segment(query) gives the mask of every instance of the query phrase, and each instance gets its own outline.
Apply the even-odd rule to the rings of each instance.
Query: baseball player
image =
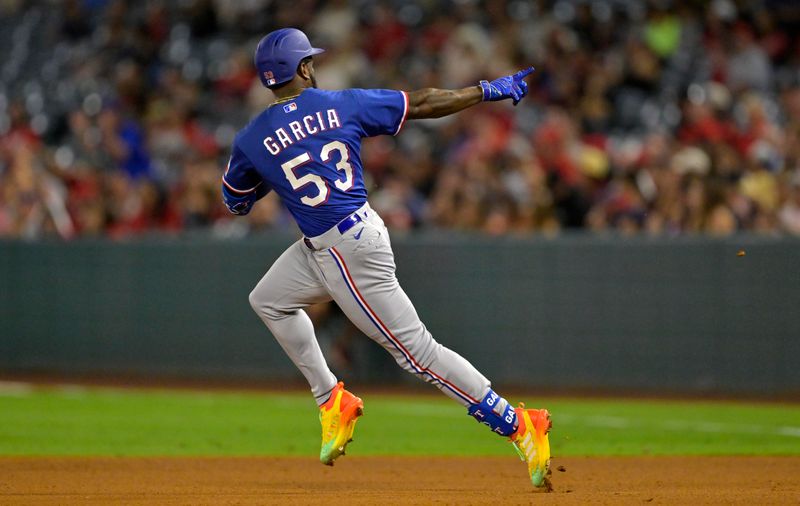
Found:
[[[249,303],[308,381],[319,408],[322,431],[321,461],[329,466],[344,453],[363,408],[363,401],[349,392],[330,370],[317,342],[312,324],[303,308],[313,304],[333,300],[362,332],[384,347],[404,369],[430,383],[467,408],[467,413],[502,436],[508,437],[527,466],[534,487],[546,486],[550,455],[548,435],[551,424],[548,410],[514,407],[491,389],[490,381],[460,355],[436,342],[419,318],[411,302],[398,283],[389,235],[382,219],[368,204],[360,152],[361,138],[380,135],[397,135],[407,120],[443,117],[485,101],[513,100],[515,106],[528,92],[524,78],[533,71],[532,67],[518,73],[457,90],[424,89],[413,91],[347,89],[339,91],[317,90],[312,57],[324,51],[311,46],[305,33],[291,27],[269,33],[256,47],[255,64],[262,83],[273,92],[277,99],[236,135],[222,187],[224,202],[233,214],[246,215],[258,199],[275,190],[293,216],[304,236],[288,248],[275,262],[249,295]]]

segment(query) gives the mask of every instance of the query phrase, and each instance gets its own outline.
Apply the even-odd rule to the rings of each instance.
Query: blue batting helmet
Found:
[[[300,30],[293,28],[284,28],[272,32],[265,36],[259,43],[255,52],[254,62],[263,85],[269,87],[290,81],[293,77],[301,60],[307,57],[321,53],[323,49],[312,47],[307,36]]]

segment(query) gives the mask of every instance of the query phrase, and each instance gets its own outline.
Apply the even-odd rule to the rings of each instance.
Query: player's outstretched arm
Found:
[[[437,118],[453,114],[483,101],[495,101],[507,99],[512,99],[515,106],[527,94],[528,88],[524,78],[535,70],[531,67],[509,76],[505,76],[491,81],[481,81],[479,85],[456,90],[446,90],[431,88],[426,88],[408,93],[409,105],[407,119],[414,119]]]

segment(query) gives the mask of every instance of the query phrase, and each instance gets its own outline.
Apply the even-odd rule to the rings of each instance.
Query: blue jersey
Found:
[[[278,194],[295,219],[302,233],[311,238],[322,234],[362,206],[367,198],[360,152],[361,138],[386,134],[397,134],[404,123],[408,109],[408,95],[402,91],[349,89],[340,91],[324,91],[309,87],[294,99],[273,103],[238,133],[233,143],[230,162],[223,178],[223,184],[237,195],[257,194],[258,199],[273,189]]]

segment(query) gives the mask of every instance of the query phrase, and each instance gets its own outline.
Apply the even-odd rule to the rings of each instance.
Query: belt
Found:
[[[347,217],[337,224],[337,228],[340,234],[343,234],[357,224],[363,221],[361,217],[356,213],[354,213]]]
[[[336,226],[340,234],[344,234],[354,226],[359,223],[363,221],[361,217],[357,213],[353,213],[339,222]],[[304,243],[308,248],[312,250],[316,250],[316,249],[308,238],[304,237],[303,239]]]

